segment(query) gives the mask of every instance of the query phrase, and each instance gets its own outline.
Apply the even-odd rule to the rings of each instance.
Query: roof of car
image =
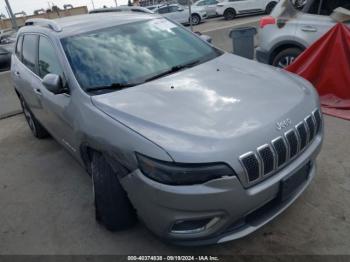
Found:
[[[80,34],[86,32],[93,31],[104,28],[130,23],[152,19],[161,17],[158,15],[139,12],[112,12],[107,14],[105,13],[87,14],[74,16],[70,16],[56,19],[52,20],[61,30],[56,31],[52,30],[51,31],[57,34],[59,38],[63,38],[68,36]],[[51,29],[45,28],[41,23],[41,26],[33,24],[33,25],[25,26],[21,28],[21,32],[39,32]]]

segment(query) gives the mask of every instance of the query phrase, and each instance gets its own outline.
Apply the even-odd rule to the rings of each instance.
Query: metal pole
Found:
[[[113,0],[115,1],[115,5],[117,8],[117,0]]]
[[[8,1],[9,0],[5,0],[5,1],[7,8],[8,12],[9,12],[13,28],[14,29],[17,31],[18,29],[17,22],[15,17],[13,13],[10,5]]]
[[[95,9],[94,1],[92,0],[91,1],[93,9]]]
[[[191,0],[187,0],[188,2],[189,14],[190,28],[193,33],[193,29],[192,19],[191,15],[192,17],[191,7],[192,1]]]

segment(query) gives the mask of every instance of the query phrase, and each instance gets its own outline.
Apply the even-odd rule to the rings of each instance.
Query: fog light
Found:
[[[171,230],[171,233],[180,234],[190,234],[199,233],[207,230],[216,224],[220,219],[219,217],[215,217],[213,218],[209,218],[197,220],[180,220],[175,222]]]

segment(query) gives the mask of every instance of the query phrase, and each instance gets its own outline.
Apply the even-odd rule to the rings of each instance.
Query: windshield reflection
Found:
[[[130,83],[141,82],[146,79],[179,65],[203,58],[215,58],[218,54],[217,50],[196,37],[185,29],[176,25],[165,19],[162,18],[122,25],[111,28],[101,30],[97,32],[85,34],[67,38],[62,40],[63,45],[70,63],[78,81],[83,89],[100,86],[106,86],[116,83]]]

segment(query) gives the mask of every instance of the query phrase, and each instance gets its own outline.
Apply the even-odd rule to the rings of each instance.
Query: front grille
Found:
[[[316,134],[319,133],[320,130],[322,125],[322,120],[321,115],[319,110],[318,109],[313,112],[313,116],[315,120],[316,124]]]
[[[258,153],[261,159],[263,167],[263,174],[266,175],[270,173],[274,170],[275,165],[275,161],[274,154],[272,150],[269,145],[265,145],[260,148],[258,148]]]
[[[305,118],[305,120],[299,123],[293,128],[289,130],[283,135],[262,146],[258,147],[254,153],[254,151],[244,154],[239,158],[246,177],[249,184],[255,184],[285,165],[289,163],[294,158],[298,156],[313,140],[320,131],[322,126],[322,117],[320,111],[317,109],[310,115]]]
[[[305,119],[305,121],[309,130],[309,139],[310,141],[314,138],[316,129],[315,126],[315,124],[312,116],[311,115],[309,116]]]
[[[271,142],[276,152],[277,158],[277,166],[279,167],[285,163],[287,159],[287,149],[286,144],[283,138],[281,137],[280,137]]]
[[[251,152],[244,155],[240,157],[241,162],[245,169],[246,173],[248,176],[248,178],[249,182],[252,182],[256,180],[260,177],[260,169],[261,167],[258,159],[255,153]]]
[[[293,158],[298,152],[299,147],[298,138],[294,129],[289,131],[285,135],[288,142],[290,154],[290,158]]]
[[[297,130],[299,135],[300,141],[300,150],[304,149],[307,144],[308,140],[308,135],[307,130],[305,126],[304,122],[300,122],[296,127]]]

